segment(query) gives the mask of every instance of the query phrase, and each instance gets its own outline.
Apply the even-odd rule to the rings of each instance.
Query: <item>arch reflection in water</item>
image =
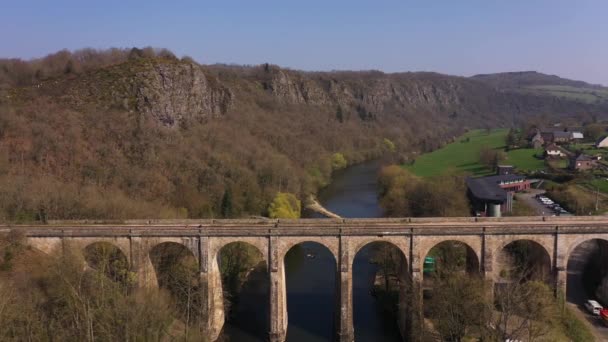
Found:
[[[399,324],[399,318],[405,323],[405,302],[406,288],[410,285],[406,259],[402,252],[393,244],[386,242],[372,242],[360,249],[355,256],[352,267],[354,324],[355,340],[366,342],[379,341],[396,342],[402,340]]]
[[[336,333],[335,322],[337,312],[336,283],[337,265],[336,260],[328,248],[316,242],[302,242],[289,249],[285,256],[288,321],[287,341],[298,342],[334,341]]]

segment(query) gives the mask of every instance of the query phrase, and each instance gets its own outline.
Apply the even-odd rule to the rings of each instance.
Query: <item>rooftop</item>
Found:
[[[579,155],[574,159],[577,161],[589,161],[594,160],[588,156],[581,154]]]
[[[557,131],[552,133],[555,138],[564,138],[568,139],[571,138],[572,135],[571,132],[565,132]]]
[[[524,181],[525,177],[513,174],[509,174],[505,175],[500,175],[477,178],[467,178],[466,182],[469,190],[473,196],[481,200],[490,201],[496,203],[504,203],[507,199],[507,192],[499,186],[502,184]]]

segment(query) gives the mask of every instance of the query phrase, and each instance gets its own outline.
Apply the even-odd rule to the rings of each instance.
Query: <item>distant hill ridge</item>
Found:
[[[605,89],[607,88],[600,85],[596,85],[581,81],[567,79],[554,75],[545,74],[534,71],[519,71],[515,72],[507,72],[488,74],[480,74],[472,76],[471,78],[485,82],[501,89],[519,88],[520,87],[540,85],[559,85],[576,87]]]
[[[562,78],[558,76],[544,74],[533,71],[524,71],[522,72],[510,72],[491,74],[486,74],[476,75],[471,78],[485,83],[501,91],[510,91],[527,93],[536,95],[556,97],[589,103],[608,103],[608,88],[601,85],[590,84],[582,81],[578,81]]]

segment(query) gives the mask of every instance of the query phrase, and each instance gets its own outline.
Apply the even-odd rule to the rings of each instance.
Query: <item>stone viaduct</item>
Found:
[[[284,257],[290,248],[302,242],[316,242],[326,247],[336,258],[338,290],[337,335],[340,341],[354,341],[351,267],[358,251],[369,243],[380,241],[394,245],[402,252],[408,266],[407,272],[414,282],[422,281],[423,259],[433,247],[444,241],[455,241],[466,244],[475,256],[480,274],[492,281],[499,281],[498,256],[503,247],[512,242],[520,240],[530,240],[541,246],[549,257],[551,274],[555,287],[565,292],[567,263],[570,254],[580,243],[592,239],[608,240],[608,217],[518,217],[514,218],[412,218],[380,219],[317,219],[283,220],[250,219],[246,220],[128,221],[115,224],[96,222],[54,222],[44,225],[30,225],[0,226],[0,230],[5,232],[12,229],[23,230],[31,247],[49,253],[68,244],[83,248],[95,242],[109,242],[121,250],[129,261],[131,270],[138,273],[138,285],[142,287],[157,286],[156,274],[150,258],[150,252],[154,246],[167,242],[179,243],[186,247],[199,261],[200,275],[207,297],[203,308],[208,317],[207,326],[211,340],[216,340],[224,324],[222,288],[217,257],[221,247],[233,242],[245,242],[257,247],[262,254],[268,269],[270,288],[270,341],[284,341],[288,325]],[[400,329],[404,328],[406,319],[400,319]],[[400,310],[406,305],[400,302]]]

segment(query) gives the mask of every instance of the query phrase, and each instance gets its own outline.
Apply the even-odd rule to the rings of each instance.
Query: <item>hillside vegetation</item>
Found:
[[[587,103],[596,103],[603,104],[608,103],[608,87],[590,84],[585,82],[566,79],[553,75],[548,75],[531,71],[525,72],[511,72],[492,74],[476,75],[471,78],[481,81],[490,85],[501,91],[515,91],[523,93],[544,96],[548,96]]]
[[[179,59],[167,50],[139,49],[115,49],[100,51],[88,49],[74,52],[63,51],[32,61],[0,60],[0,221],[91,218],[104,219],[170,217],[240,217],[248,215],[268,215],[269,205],[279,192],[292,194],[301,199],[328,183],[334,168],[386,155],[406,160],[412,151],[427,152],[436,149],[464,132],[466,128],[507,127],[536,115],[564,116],[572,113],[603,114],[604,107],[569,100],[500,91],[479,80],[431,73],[331,72],[300,72],[266,64],[258,66],[199,65],[187,57]]]

